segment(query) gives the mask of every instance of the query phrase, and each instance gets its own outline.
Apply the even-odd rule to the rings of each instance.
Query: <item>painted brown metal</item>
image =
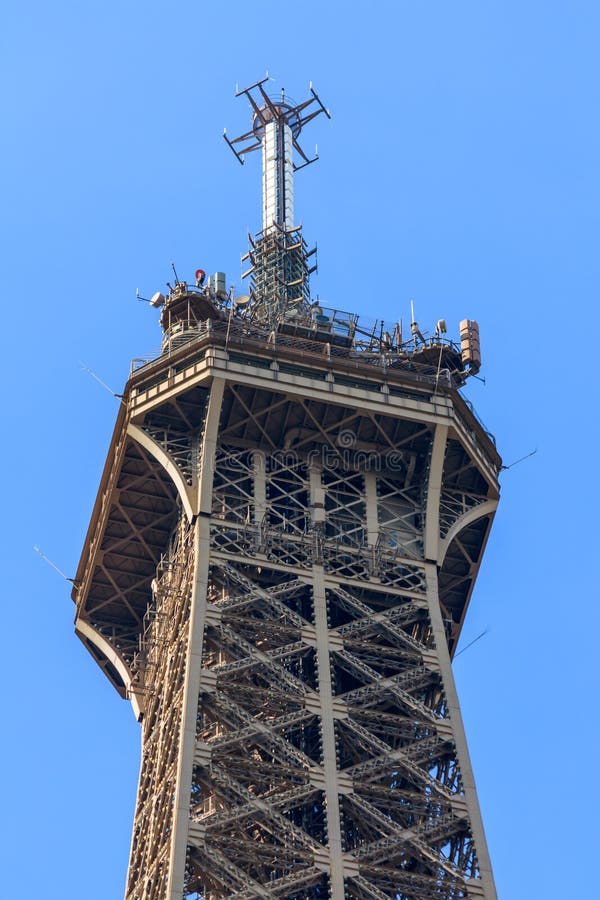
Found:
[[[302,352],[302,367],[293,348],[208,330],[135,373],[128,383],[76,580],[77,630],[122,695],[131,697],[143,731],[142,761],[127,891],[128,900],[192,897],[387,897],[424,898],[495,897],[494,887],[450,665],[498,497],[499,456],[456,390],[401,369],[378,370],[366,363]]]
[[[76,631],[121,696],[129,697],[142,729],[142,757],[125,900],[219,900],[223,898],[394,898],[398,900],[494,899],[496,894],[450,662],[457,644],[497,503],[501,462],[492,439],[458,391],[480,362],[478,332],[471,321],[462,348],[445,338],[445,322],[427,339],[412,318],[410,340],[403,343],[401,327],[361,329],[356,315],[309,302],[310,254],[292,220],[291,150],[309,162],[296,141],[301,126],[325,110],[316,94],[300,106],[268,98],[262,81],[244,92],[255,111],[252,131],[229,143],[236,154],[263,147],[266,221],[248,254],[255,278],[248,297],[236,299],[224,290],[224,276],[205,286],[202,269],[195,289],[178,280],[162,306],[163,346],[159,357],[135,363],[126,387],[75,583]]]

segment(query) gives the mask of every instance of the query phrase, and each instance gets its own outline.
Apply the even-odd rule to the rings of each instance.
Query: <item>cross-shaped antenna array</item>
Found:
[[[248,153],[263,147],[266,130],[270,122],[279,126],[286,125],[290,128],[293,147],[303,161],[300,165],[290,161],[295,171],[313,162],[318,158],[318,153],[312,158],[308,157],[299,143],[298,138],[303,127],[323,112],[330,119],[330,111],[325,107],[311,84],[309,86],[311,97],[299,105],[287,98],[283,89],[279,100],[268,95],[264,86],[270,80],[269,75],[247,88],[236,92],[235,97],[246,95],[253,111],[252,129],[231,141],[224,130],[224,138],[240,163],[244,164],[244,156]]]

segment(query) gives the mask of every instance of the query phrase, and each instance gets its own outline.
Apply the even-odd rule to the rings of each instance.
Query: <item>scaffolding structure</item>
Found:
[[[253,237],[249,236],[250,250],[242,259],[253,263],[243,277],[251,277],[250,291],[253,319],[258,323],[264,322],[274,329],[281,322],[306,319],[310,307],[309,275],[317,268],[308,262],[315,251],[309,251],[300,226],[288,230],[278,225]]]
[[[329,315],[329,322],[293,321],[289,295],[275,319],[229,306],[214,291],[178,283],[165,300],[163,352],[131,368],[74,587],[77,633],[121,695],[130,700],[142,729],[142,757],[125,900],[221,900],[227,898],[450,900],[497,897],[451,665],[499,497],[500,458],[490,437],[458,390],[464,379],[461,351],[440,337],[408,348],[381,335],[371,351],[357,337],[357,318]],[[275,296],[263,251],[266,243],[253,249],[263,298]],[[272,227],[262,241],[300,240],[295,231]],[[295,250],[286,245],[274,270],[287,266]],[[304,285],[298,302],[312,308]]]

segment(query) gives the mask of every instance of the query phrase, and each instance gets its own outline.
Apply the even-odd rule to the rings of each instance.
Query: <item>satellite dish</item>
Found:
[[[199,268],[195,273],[196,284],[199,288],[203,285],[206,275],[205,271]]]
[[[164,295],[159,291],[153,294],[149,302],[153,307],[158,308],[164,305],[165,301]]]
[[[250,301],[250,297],[247,295],[241,295],[233,299],[233,305],[236,307],[242,307],[247,305]]]

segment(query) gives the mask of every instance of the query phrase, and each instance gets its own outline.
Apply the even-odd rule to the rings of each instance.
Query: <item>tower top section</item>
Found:
[[[310,295],[309,278],[316,269],[316,248],[308,249],[300,225],[294,225],[293,172],[317,160],[317,153],[312,157],[299,145],[303,127],[320,115],[331,116],[311,84],[309,97],[298,105],[282,90],[279,97],[270,96],[266,88],[268,76],[235,94],[247,97],[251,110],[251,129],[235,138],[223,137],[239,162],[243,164],[247,153],[261,149],[263,162],[263,228],[249,238],[249,249],[241,258],[249,264],[241,278],[249,278],[247,294],[237,295],[232,286],[227,290],[225,274],[219,271],[206,279],[204,269],[196,269],[195,286],[176,279],[167,296],[157,291],[148,302],[155,307],[162,307],[163,353],[172,354],[186,343],[203,336],[222,334],[226,345],[236,340],[253,340],[272,349],[280,343],[302,353],[315,352],[320,358],[344,357],[355,365],[401,370],[408,378],[450,388],[461,387],[469,375],[477,375],[481,362],[478,322],[465,318],[460,324],[460,344],[447,336],[446,320],[439,318],[433,334],[420,330],[411,300],[410,331],[403,327],[402,317],[391,321],[363,319],[353,312],[328,305]],[[378,281],[368,280],[362,271],[355,280],[357,296],[364,296],[366,290],[382,291]]]

